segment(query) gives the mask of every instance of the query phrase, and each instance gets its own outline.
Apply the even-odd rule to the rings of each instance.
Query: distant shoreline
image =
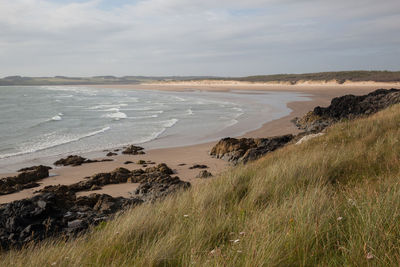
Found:
[[[169,81],[146,83],[142,83],[138,85],[153,86],[155,85],[160,86],[168,85],[173,86],[228,86],[248,86],[255,87],[264,86],[271,87],[278,86],[301,87],[308,86],[306,87],[323,86],[345,87],[348,86],[386,86],[391,85],[396,86],[400,86],[400,82],[386,82],[364,81],[356,81],[358,82],[350,81],[340,82],[336,80],[327,81],[317,80],[302,80],[295,83],[285,81],[277,82],[279,81],[261,82],[238,81],[232,80],[201,80],[197,81]]]
[[[4,78],[0,78],[0,86],[30,86],[46,86],[69,85],[129,85],[166,83],[171,84],[194,84],[198,83],[205,84],[257,84],[278,84],[299,85],[322,84],[370,83],[389,83],[400,84],[400,71],[337,71],[335,72],[324,72],[296,74],[285,74],[257,75],[241,77],[203,76],[124,76],[120,77],[108,75],[104,76],[82,77],[69,77],[65,76],[43,77],[35,77],[9,76]]]
[[[50,83],[4,84],[0,83],[0,87],[19,86],[73,86],[106,87],[110,86],[124,88],[132,88],[137,89],[141,87],[164,86],[176,86],[175,91],[180,91],[179,87],[186,86],[213,86],[217,87],[232,86],[236,87],[239,86],[245,86],[254,88],[261,87],[277,87],[286,86],[294,89],[298,87],[318,87],[322,86],[335,87],[362,86],[379,86],[388,87],[386,86],[400,87],[400,81],[396,82],[363,81],[352,81],[348,80],[341,82],[337,80],[300,80],[295,82],[285,81],[268,81],[264,82],[260,81],[248,81],[217,79],[205,79],[203,80],[182,80],[160,81],[134,82],[103,82],[93,83],[87,82],[59,83]]]

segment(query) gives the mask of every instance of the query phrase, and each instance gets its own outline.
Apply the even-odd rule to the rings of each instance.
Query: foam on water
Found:
[[[165,121],[163,121],[162,124],[165,128],[169,128],[175,125],[179,120],[175,118]]]
[[[19,148],[20,152],[12,153],[8,154],[0,155],[0,159],[31,153],[36,152],[43,150],[70,143],[79,141],[83,139],[103,133],[104,133],[112,128],[108,126],[99,130],[91,132],[84,134],[74,136],[72,135],[63,135],[56,132],[47,133],[40,139],[42,140],[37,140],[34,144],[30,144],[26,145],[22,144]]]
[[[62,119],[62,117],[58,115],[55,116],[50,119],[53,121],[61,121]]]
[[[115,120],[125,119],[129,117],[124,113],[122,112],[116,112],[114,113],[109,113],[102,116],[102,117],[107,118],[111,118]]]
[[[118,108],[108,108],[110,109],[102,110],[108,112],[114,112],[112,111],[118,112],[121,110]]]

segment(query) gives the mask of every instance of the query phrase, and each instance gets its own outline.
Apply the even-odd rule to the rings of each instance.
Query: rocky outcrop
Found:
[[[173,172],[166,164],[162,163],[156,166],[143,169],[130,170],[123,168],[119,168],[109,173],[100,173],[93,176],[84,181],[69,185],[63,185],[47,186],[37,192],[42,193],[54,193],[58,194],[71,195],[81,191],[98,190],[103,186],[110,184],[133,183],[140,183],[139,187],[144,190],[139,190],[135,197],[144,201],[153,200],[168,194],[176,190],[176,188],[181,187],[186,188],[190,186],[190,183],[184,182],[179,179],[179,177],[170,177]]]
[[[285,145],[291,141],[295,137],[292,135],[285,135],[281,136],[267,138],[243,138],[239,139],[233,138],[225,138],[219,141],[211,150],[210,155],[214,157],[226,160],[235,164],[242,163],[246,163],[257,159],[264,155],[277,149]]]
[[[12,247],[20,247],[31,242],[42,240],[46,238],[61,235],[65,237],[70,237],[82,232],[92,226],[109,219],[117,212],[130,206],[142,203],[142,201],[138,199],[114,198],[108,195],[92,194],[86,197],[77,197],[73,194],[42,193],[31,198],[12,202],[7,204],[0,205],[0,248],[5,249]]]
[[[144,149],[145,148],[141,147],[132,145],[126,148],[126,149],[122,151],[122,155],[123,154],[138,155],[145,154]]]
[[[190,188],[190,183],[182,181],[177,177],[172,177],[173,171],[165,163],[153,167],[131,171],[124,168],[119,168],[109,173],[100,173],[93,176],[84,181],[69,185],[48,186],[38,192],[35,197],[6,204],[0,205],[0,248],[6,249],[13,246],[19,247],[33,241],[43,240],[48,237],[62,235],[67,237],[75,235],[102,221],[110,219],[117,212],[123,210],[132,205],[136,205],[148,201],[154,201],[180,189]],[[132,198],[116,198],[103,194],[92,194],[86,197],[76,197],[76,193],[80,191],[98,190],[103,186],[109,184],[124,183],[128,182],[141,183],[136,191],[132,193]]]
[[[298,128],[306,131],[307,132],[319,132],[331,125],[343,119],[353,119],[361,116],[373,114],[394,104],[400,103],[400,90],[396,89],[384,90],[386,89],[379,89],[366,95],[359,96],[347,95],[332,99],[330,106],[326,107],[317,107],[312,111],[311,111],[301,118],[295,118],[294,122]]]
[[[93,160],[88,159],[77,155],[71,155],[66,158],[63,158],[54,162],[54,165],[59,166],[79,166],[83,164],[90,163],[101,162],[112,161],[112,159]]]
[[[169,176],[162,176],[155,178],[151,178],[141,182],[139,186],[132,195],[135,197],[140,199],[146,202],[149,201],[153,202],[170,194],[179,190],[186,189],[191,186],[189,182],[182,181],[177,177],[173,177]]]
[[[126,183],[128,179],[133,174],[128,169],[122,168],[118,168],[110,173],[99,173],[94,175],[83,181],[69,185],[55,185],[47,186],[37,192],[44,193],[44,192],[59,193],[65,193],[63,194],[72,193],[76,193],[76,192],[92,190],[94,188],[100,189],[101,187],[109,184],[113,184]]]
[[[39,166],[35,166],[19,170],[21,173],[16,176],[12,177],[7,177],[0,180],[0,195],[10,194],[17,192],[21,190],[36,187],[40,185],[35,182],[41,179],[49,177],[49,170],[51,167],[41,165]]]

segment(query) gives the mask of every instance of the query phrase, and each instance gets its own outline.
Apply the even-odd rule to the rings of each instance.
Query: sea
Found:
[[[264,123],[288,115],[291,111],[285,104],[294,101],[305,101],[309,99],[306,95],[300,93],[282,92],[268,92],[232,90],[225,92],[215,92],[195,90],[186,90],[182,92],[173,92],[157,90],[133,90],[110,88],[99,88],[80,86],[9,86],[0,88],[0,173],[15,171],[8,167],[11,163],[28,161],[33,159],[106,150],[130,144],[141,145],[148,149],[183,146],[214,141],[227,136],[238,136],[261,127]]]

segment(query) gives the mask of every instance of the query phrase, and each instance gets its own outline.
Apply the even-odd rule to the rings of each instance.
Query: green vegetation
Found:
[[[290,145],[278,150],[251,164],[235,167],[219,177],[206,181],[185,192],[181,192],[157,203],[140,206],[129,211],[115,220],[96,228],[89,234],[71,242],[51,241],[35,248],[6,252],[0,258],[0,266],[91,266],[95,265],[112,266],[343,266],[398,266],[400,259],[400,105],[396,105],[367,118],[337,124],[328,129],[326,134],[300,145]]]
[[[83,77],[67,77],[63,76],[47,77],[31,77],[11,76],[0,79],[0,86],[23,85],[80,85],[103,84],[137,84],[150,82],[171,81],[197,81],[206,79],[217,80],[230,80],[250,82],[287,82],[293,84],[295,84],[300,81],[330,81],[334,80],[340,83],[347,81],[359,82],[360,81],[391,82],[400,82],[400,71],[395,72],[387,71],[343,71],[341,72],[329,72],[298,74],[287,74],[265,75],[242,77],[221,77],[199,76],[167,76],[163,77],[129,76],[120,77],[110,76],[100,76],[81,78]]]
[[[318,73],[296,74],[285,74],[267,75],[251,76],[240,78],[233,78],[229,80],[232,80],[254,82],[288,82],[294,84],[300,81],[330,81],[334,80],[340,83],[344,83],[346,81],[351,81],[355,82],[364,81],[387,82],[400,82],[400,71],[395,72],[387,71],[342,71],[340,72],[324,72]]]

